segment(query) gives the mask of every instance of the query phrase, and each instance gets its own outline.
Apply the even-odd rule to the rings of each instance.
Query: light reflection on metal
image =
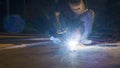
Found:
[[[0,50],[11,49],[21,48],[30,47],[38,46],[47,44],[51,43],[48,41],[46,42],[39,42],[35,43],[23,44],[13,46],[7,47],[0,49]]]

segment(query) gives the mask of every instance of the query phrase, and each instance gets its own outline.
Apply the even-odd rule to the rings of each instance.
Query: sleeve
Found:
[[[92,28],[94,17],[94,12],[91,10],[89,10],[86,15],[83,19],[84,23],[84,32],[82,36],[82,40],[83,39],[89,38],[88,37],[90,34],[92,30]]]

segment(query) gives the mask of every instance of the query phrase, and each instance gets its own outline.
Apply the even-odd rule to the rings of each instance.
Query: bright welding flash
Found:
[[[75,32],[70,36],[69,37],[66,43],[67,43],[68,48],[72,51],[77,49],[77,47],[79,43],[79,41],[81,37],[80,33],[77,31]]]
[[[75,40],[70,40],[66,43],[69,43],[67,44],[68,46],[71,51],[76,50],[77,46],[79,42]]]

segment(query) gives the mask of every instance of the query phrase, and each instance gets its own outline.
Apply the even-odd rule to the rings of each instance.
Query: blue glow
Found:
[[[6,32],[14,33],[18,33],[23,31],[25,24],[24,20],[18,15],[9,15],[11,16],[7,16],[4,21],[3,24],[3,26]]]

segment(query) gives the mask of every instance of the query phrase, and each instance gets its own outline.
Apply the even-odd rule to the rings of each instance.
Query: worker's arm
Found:
[[[61,21],[60,20],[60,12],[57,12],[56,10],[55,15],[55,21],[56,19],[55,24],[56,24],[55,27],[56,25],[57,34],[62,34],[66,33],[66,31],[64,27],[64,24],[63,23],[65,22]]]
[[[84,23],[84,28],[85,26],[84,31],[82,37],[82,39],[87,39],[91,32],[92,31],[92,27],[94,18],[94,12],[91,10],[89,10],[86,15],[86,16],[83,17],[82,20]]]

